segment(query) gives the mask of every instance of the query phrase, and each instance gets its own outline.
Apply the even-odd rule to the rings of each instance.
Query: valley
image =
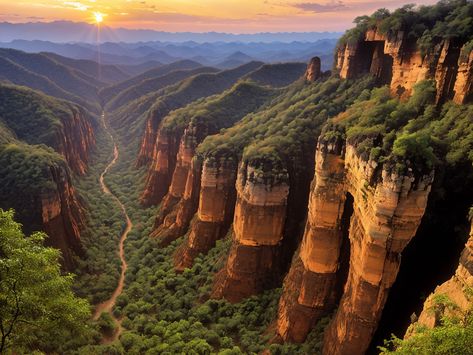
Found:
[[[32,53],[0,48],[0,155],[0,232],[11,245],[0,246],[0,315],[1,345],[11,353],[92,354],[316,354],[333,355],[382,354],[468,354],[473,344],[472,298],[473,276],[473,26],[473,3],[462,0],[447,0],[431,6],[405,6],[393,11],[382,9],[361,18],[338,41],[332,61],[314,54],[308,62],[263,62],[254,58],[272,55],[267,44],[240,43],[241,48],[253,49],[252,56],[236,53],[222,65],[219,57],[238,44],[103,44],[110,57],[128,62],[99,64],[90,59],[76,59],[55,53]],[[31,293],[27,305],[44,305],[44,311],[35,308],[20,326],[17,321],[22,315],[16,282],[9,275],[27,267],[26,277],[40,270],[46,276],[23,282],[22,287],[36,287],[44,302]],[[56,50],[89,53],[90,45],[36,43]],[[146,66],[138,60],[145,51],[169,59]],[[60,305],[43,292],[52,286],[63,289]],[[206,62],[184,52],[199,53],[210,48],[215,51]],[[64,329],[56,324],[55,309],[69,319]],[[37,261],[24,240],[30,238],[42,259]],[[9,255],[22,242],[28,252]],[[49,236],[44,240],[35,233],[40,230]],[[182,56],[164,56],[164,49]],[[23,226],[22,236],[12,218]],[[290,48],[310,47],[293,42]]]

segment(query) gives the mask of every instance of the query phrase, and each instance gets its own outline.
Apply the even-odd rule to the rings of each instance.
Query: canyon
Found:
[[[61,250],[63,270],[78,273],[73,290],[93,306],[88,332],[53,350],[59,353],[232,353],[348,355],[401,352],[416,338],[425,347],[430,331],[454,324],[470,330],[473,278],[473,228],[472,224],[473,182],[473,31],[468,26],[473,15],[473,3],[455,0],[421,8],[406,6],[394,12],[383,10],[356,20],[356,26],[339,39],[332,71],[324,71],[326,57],[316,55],[306,64],[248,62],[230,69],[215,69],[190,60],[161,65],[132,77],[108,78],[107,84],[78,69],[85,64],[45,54],[26,54],[11,50],[0,50],[0,59],[16,70],[0,69],[0,75],[16,84],[0,82],[0,208],[13,208],[28,234],[40,229],[49,235],[46,244]],[[36,78],[34,88],[56,95],[59,99],[17,85]],[[37,69],[29,59],[43,63]]]

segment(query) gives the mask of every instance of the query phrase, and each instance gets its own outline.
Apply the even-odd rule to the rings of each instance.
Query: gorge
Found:
[[[107,79],[91,77],[81,64],[48,54],[28,54],[10,49],[0,51],[0,61],[8,63],[0,72],[0,208],[14,209],[27,234],[40,229],[49,235],[46,244],[61,250],[63,270],[75,272],[74,293],[90,303],[91,313],[87,332],[38,349],[47,353],[134,354],[150,353],[229,354],[301,354],[442,353],[460,353],[473,344],[471,333],[472,242],[471,209],[473,202],[473,41],[473,3],[461,0],[451,0],[424,7],[405,6],[393,12],[383,9],[362,18],[339,39],[332,71],[324,71],[324,57],[314,56],[307,63],[265,63],[253,60],[229,69],[202,65],[192,60],[181,60],[126,77],[110,67]]]

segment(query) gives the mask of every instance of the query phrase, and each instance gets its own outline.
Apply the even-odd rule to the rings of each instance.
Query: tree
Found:
[[[4,353],[7,349],[22,350],[31,350],[30,346],[43,350],[55,350],[54,347],[58,347],[72,335],[78,339],[86,333],[86,322],[90,315],[90,307],[87,301],[76,297],[71,290],[73,278],[72,274],[62,275],[59,262],[60,252],[56,249],[45,247],[43,243],[46,236],[44,233],[34,233],[30,237],[26,237],[21,230],[21,225],[14,221],[14,212],[0,209],[0,332],[1,336],[0,353]]]

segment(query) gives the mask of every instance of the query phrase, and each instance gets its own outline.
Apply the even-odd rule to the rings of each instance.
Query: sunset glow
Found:
[[[390,0],[322,0],[318,1],[304,0],[192,0],[81,0],[74,1],[48,0],[37,1],[25,0],[14,1],[0,0],[0,20],[14,23],[25,22],[47,22],[61,20],[80,22],[101,23],[106,13],[107,26],[141,29],[152,29],[175,32],[193,31],[198,32],[214,31],[240,33],[292,31],[339,31],[350,27],[353,19],[357,16],[371,13],[375,10],[382,7],[393,9],[407,3],[432,4],[436,0],[404,0],[400,1]]]
[[[93,14],[95,19],[95,22],[98,24],[102,23],[104,18],[104,15],[102,13],[98,12],[94,12]]]

